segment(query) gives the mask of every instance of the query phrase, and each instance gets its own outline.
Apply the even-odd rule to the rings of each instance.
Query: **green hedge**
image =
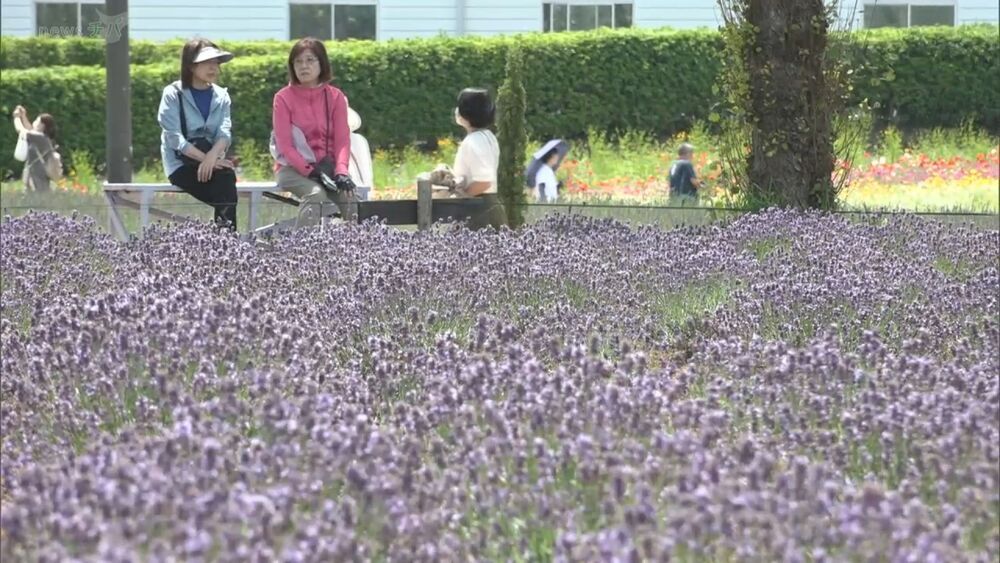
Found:
[[[502,78],[505,51],[515,41],[524,49],[528,131],[535,138],[582,135],[589,128],[608,131],[631,129],[670,134],[709,114],[714,103],[712,89],[720,69],[721,35],[715,31],[631,30],[529,35],[495,38],[440,38],[402,41],[333,43],[330,50],[336,82],[364,118],[363,132],[376,147],[457,135],[452,119],[455,94],[466,85],[496,89]],[[879,103],[884,118],[896,113],[899,126],[954,126],[970,116],[991,129],[1000,126],[1000,65],[995,25],[939,29],[881,30],[852,37],[854,57],[866,64],[859,74],[856,96]],[[4,71],[0,91],[0,108],[7,117],[15,104],[25,104],[32,116],[43,110],[54,114],[61,125],[63,152],[86,148],[101,162],[104,152],[105,76],[101,67],[70,66]],[[271,96],[286,83],[287,42],[222,42],[222,47],[245,54],[225,66],[220,83],[230,89],[234,110],[235,137],[265,143],[270,129]],[[162,87],[176,77],[180,41],[149,48],[171,57],[171,61],[132,67],[133,147],[138,165],[158,154],[159,132],[155,115]],[[8,117],[0,131],[0,169],[7,175],[21,166],[12,159],[15,136]],[[56,40],[21,40],[8,45],[5,38],[5,58],[13,62],[32,41],[44,46]],[[84,52],[88,40],[75,39],[56,49],[59,53]],[[133,52],[146,48],[144,43],[136,42]],[[252,56],[253,49],[273,54]]]
[[[29,69],[54,66],[90,66],[103,65],[105,60],[105,45],[103,39],[87,37],[63,37],[42,36],[25,38],[4,36],[0,40],[0,70]],[[178,39],[162,42],[131,39],[129,44],[132,64],[141,65],[179,61],[180,52],[185,40]],[[225,48],[238,56],[251,56],[287,53],[293,42],[265,40],[261,41],[243,41],[225,42]],[[357,42],[337,44],[353,47]]]
[[[879,29],[877,33],[863,34],[855,47],[855,60],[864,61],[869,65],[857,86],[858,99],[878,101],[882,109],[880,117],[906,128],[955,127],[966,119],[973,119],[980,125],[995,131],[1000,129],[1000,31],[994,24],[948,28]]]

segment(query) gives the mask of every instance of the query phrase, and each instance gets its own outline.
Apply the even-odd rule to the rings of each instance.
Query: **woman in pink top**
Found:
[[[336,203],[344,217],[348,217],[347,204],[356,200],[353,193],[354,186],[348,174],[350,151],[350,131],[348,123],[347,100],[342,91],[329,84],[332,74],[326,50],[322,42],[310,37],[298,41],[291,50],[288,61],[290,83],[274,96],[272,117],[277,161],[277,186],[293,193],[304,202],[301,208],[298,225],[314,223],[323,215],[323,204]]]

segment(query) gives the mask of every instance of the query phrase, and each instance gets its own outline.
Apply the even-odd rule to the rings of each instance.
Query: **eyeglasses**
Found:
[[[319,62],[317,58],[313,57],[309,57],[304,59],[295,59],[293,62],[295,66],[305,66],[309,65],[310,66]]]

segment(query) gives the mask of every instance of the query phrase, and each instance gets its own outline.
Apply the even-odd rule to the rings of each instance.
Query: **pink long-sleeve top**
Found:
[[[329,155],[335,164],[335,174],[348,174],[350,151],[350,132],[347,115],[347,98],[340,89],[328,84],[314,88],[290,84],[274,95],[272,121],[277,149],[286,160],[303,176],[308,176],[314,167],[293,146],[292,125],[301,129],[318,162]]]

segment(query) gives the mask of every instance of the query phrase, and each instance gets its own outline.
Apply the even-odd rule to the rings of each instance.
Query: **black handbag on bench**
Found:
[[[178,95],[180,116],[181,130],[183,136],[188,143],[204,153],[208,153],[213,148],[213,143],[206,138],[202,137],[188,138],[188,132],[186,122],[186,116],[184,106],[183,91],[175,85],[174,87],[177,91]],[[175,154],[181,159],[184,164],[197,168],[201,165],[201,162],[185,154],[181,151],[175,151]]]

